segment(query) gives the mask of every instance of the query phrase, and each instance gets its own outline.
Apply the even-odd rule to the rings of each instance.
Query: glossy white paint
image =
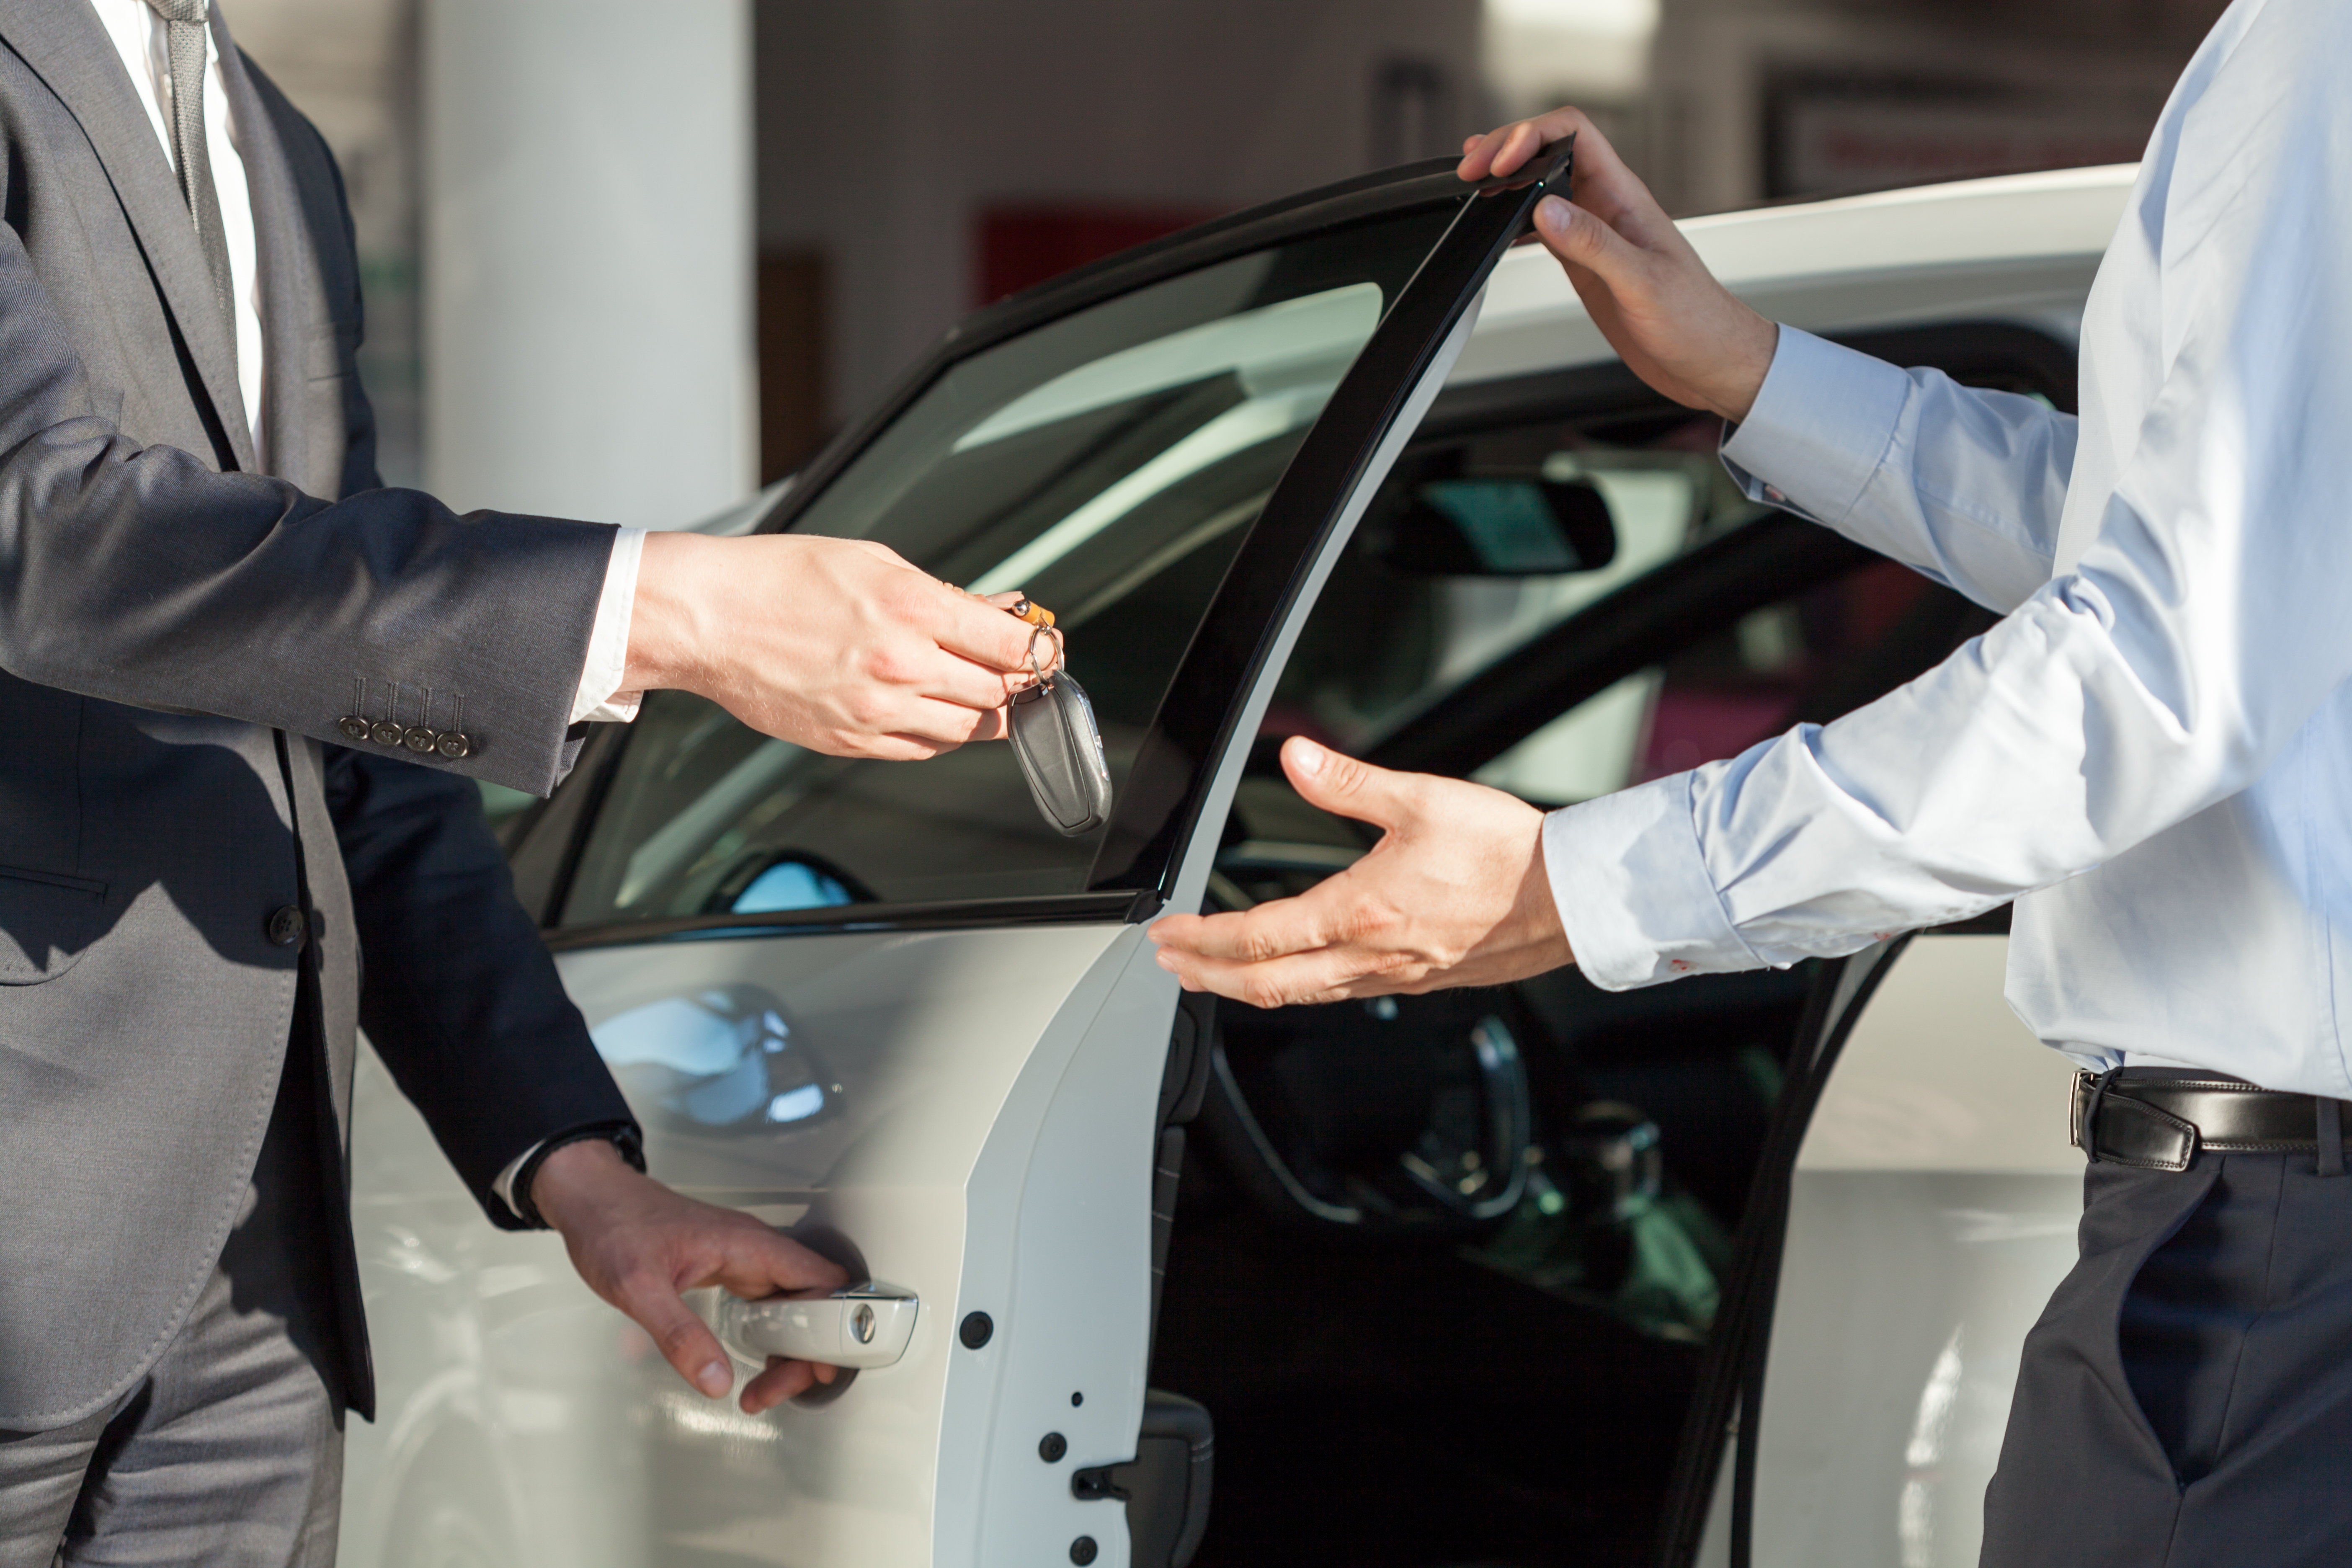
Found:
[[[1134,928],[1097,925],[922,933],[835,933],[587,950],[562,957],[564,980],[592,1025],[653,1002],[746,984],[769,993],[836,1089],[832,1115],[788,1131],[706,1131],[640,1100],[653,1168],[688,1192],[853,1242],[868,1271],[909,1287],[927,1303],[902,1362],[862,1373],[832,1403],[750,1417],[689,1392],[632,1327],[578,1284],[553,1237],[491,1232],[372,1058],[360,1090],[356,1215],[383,1394],[379,1423],[352,1432],[344,1552],[356,1564],[406,1563],[421,1510],[464,1515],[474,1536],[503,1544],[487,1562],[585,1565],[652,1563],[698,1549],[774,1564],[931,1561],[934,1531],[971,1539],[976,1490],[940,1485],[940,1412],[957,1378],[993,1382],[995,1359],[961,1350],[952,1330],[970,1302],[1001,1308],[1002,1231],[983,1166],[990,1141],[1018,1126],[1041,1052],[1083,1030],[1101,1009]]]
[[[2023,1337],[2074,1257],[2082,1190],[2082,1158],[2067,1145],[2060,1102],[2072,1068],[2025,1032],[2000,999],[2005,937],[1924,935],[1907,946],[1870,1002],[1841,1056],[1800,1152],[1767,1370],[1757,1483],[1755,1562],[1762,1568],[1973,1568],[1979,1550],[1981,1496],[1997,1459]]]
[[[1859,1019],[1809,1125],[1799,1156],[1799,1171],[1920,1171],[2035,1173],[2079,1178],[2083,1157],[2067,1142],[2066,1110],[2074,1068],[2032,1035],[2002,1001],[2007,941],[2000,936],[1930,936],[1913,941]]]

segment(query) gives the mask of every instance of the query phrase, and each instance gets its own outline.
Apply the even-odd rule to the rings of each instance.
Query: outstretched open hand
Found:
[[[1382,827],[1384,837],[1360,861],[1302,895],[1237,912],[1171,917],[1152,928],[1160,963],[1190,990],[1207,990],[1263,1007],[1505,983],[1573,962],[1542,859],[1540,812],[1507,794],[1467,782],[1380,769],[1294,736],[1283,748],[1283,766],[1303,799],[1321,809]]]

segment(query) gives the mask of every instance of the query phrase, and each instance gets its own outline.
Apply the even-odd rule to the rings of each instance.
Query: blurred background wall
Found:
[[[383,419],[386,479],[433,486],[459,506],[498,504],[637,521],[690,521],[792,469],[973,306],[1205,216],[1376,167],[1454,151],[1463,133],[1566,100],[1586,106],[1677,214],[2008,171],[2134,159],[2177,73],[2223,6],[2221,0],[220,0],[242,43],[327,133],[349,179],[369,293],[364,371]]]

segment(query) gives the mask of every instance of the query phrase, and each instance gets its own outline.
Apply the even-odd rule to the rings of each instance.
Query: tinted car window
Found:
[[[1069,668],[1091,694],[1118,786],[1213,595],[1275,483],[1376,323],[1444,227],[1450,209],[1423,209],[1234,258],[1073,313],[953,363],[865,449],[793,523],[797,531],[879,541],[940,578],[983,592],[1019,587],[1056,612],[1068,638]],[[824,757],[756,733],[699,698],[666,691],[651,698],[634,726],[561,915],[567,925],[853,904],[1041,896],[1086,890],[1102,834],[1063,838],[1041,819],[1006,746],[975,744],[928,763],[860,763]]]

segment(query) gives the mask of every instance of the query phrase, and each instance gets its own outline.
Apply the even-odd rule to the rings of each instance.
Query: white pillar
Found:
[[[486,507],[650,526],[679,526],[747,496],[757,477],[749,0],[425,0],[423,22],[423,263],[425,471],[430,489],[461,510]]]

